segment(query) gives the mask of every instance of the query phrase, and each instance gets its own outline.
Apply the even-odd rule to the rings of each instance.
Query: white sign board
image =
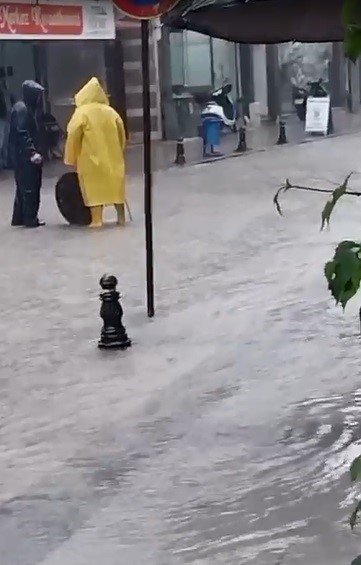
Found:
[[[330,106],[330,96],[326,97],[319,98],[313,97],[308,97],[307,102],[305,132],[316,133],[322,133],[327,134]]]
[[[0,0],[0,40],[22,40],[27,39],[31,40],[72,39],[115,39],[115,24],[113,4],[112,0],[42,0],[38,4],[32,0],[9,0],[5,2]]]

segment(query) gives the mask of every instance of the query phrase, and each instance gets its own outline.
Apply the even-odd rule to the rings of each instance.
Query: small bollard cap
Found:
[[[118,282],[117,278],[113,275],[109,274],[104,274],[101,278],[99,282],[100,285],[102,289],[106,290],[114,288],[117,286]]]

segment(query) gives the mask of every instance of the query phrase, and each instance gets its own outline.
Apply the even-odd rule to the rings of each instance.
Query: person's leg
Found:
[[[6,126],[6,120],[2,119],[0,121],[0,166],[1,170],[5,169],[5,146]]]
[[[117,223],[122,226],[126,225],[125,224],[125,205],[124,203],[122,204],[116,204],[114,205],[117,213]]]
[[[7,169],[11,168],[11,165],[9,157],[9,123],[7,120],[6,125],[5,138],[3,155],[4,161],[5,169]]]
[[[30,228],[44,225],[44,222],[40,222],[38,218],[38,214],[40,203],[40,192],[42,180],[42,167],[38,165],[30,164],[27,167],[27,175],[24,193],[23,207],[24,213],[24,222],[25,226]]]
[[[93,228],[102,227],[103,221],[103,207],[101,206],[92,206],[94,207],[90,207],[91,218],[91,222],[89,226]]]
[[[43,167],[41,166],[37,166],[36,174],[35,176],[36,184],[35,182],[36,189],[34,193],[34,201],[36,208],[36,216],[39,222],[38,216],[40,205],[41,200],[40,195],[42,184],[42,177]]]
[[[13,226],[21,226],[24,224],[23,209],[23,176],[21,167],[16,167],[14,171],[14,177],[16,185],[16,192],[14,202],[12,219],[11,224]]]

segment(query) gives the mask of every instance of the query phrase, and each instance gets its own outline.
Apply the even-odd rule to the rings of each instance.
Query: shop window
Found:
[[[59,122],[62,128],[64,128],[74,109],[74,105],[73,98],[76,93],[92,76],[96,76],[105,85],[105,73],[104,46],[103,42],[92,41],[88,40],[78,40],[76,41],[49,41],[47,44],[47,55],[48,77],[50,100],[52,112]]]
[[[204,86],[208,87],[212,85],[211,39],[208,37],[198,33],[190,31],[172,32],[170,36],[171,62],[171,74],[173,86],[195,87],[200,87]]]
[[[22,95],[22,83],[26,80],[35,78],[33,47],[33,43],[29,41],[8,40],[0,42],[0,69],[1,79],[5,81],[7,89],[14,99],[19,99]]]
[[[237,86],[238,77],[237,70],[236,51],[235,44],[231,42],[216,38],[212,38],[213,63],[214,83],[215,88],[219,88],[225,84],[232,83],[233,92],[237,92]]]
[[[175,32],[170,34],[170,43],[171,65],[171,78],[173,86],[185,86],[184,59],[184,53],[183,34],[182,32],[176,33]]]

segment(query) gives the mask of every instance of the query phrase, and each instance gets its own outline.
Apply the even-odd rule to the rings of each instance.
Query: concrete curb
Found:
[[[326,136],[321,136],[304,140],[297,142],[291,142],[284,145],[276,145],[255,149],[249,148],[246,152],[238,153],[236,152],[213,157],[206,159],[190,162],[185,165],[188,167],[192,167],[202,165],[207,165],[218,162],[239,157],[247,157],[247,156],[268,151],[281,150],[286,150],[291,147],[324,141],[331,139],[345,136],[360,135],[361,131],[359,129],[358,131],[334,133]],[[179,168],[179,166],[173,164],[168,168]]]

